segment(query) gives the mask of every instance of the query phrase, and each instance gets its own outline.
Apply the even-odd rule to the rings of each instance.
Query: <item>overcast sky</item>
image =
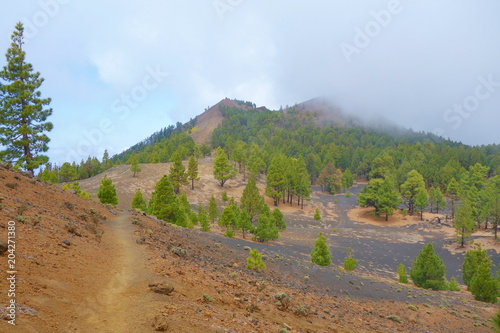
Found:
[[[191,0],[100,1],[54,0],[2,2],[0,10],[0,66],[5,65],[5,53],[10,44],[10,36],[17,21],[25,23],[27,59],[45,80],[41,88],[43,97],[52,97],[54,131],[49,134],[51,138],[49,156],[53,162],[84,159],[89,155],[101,157],[105,148],[114,154],[168,125],[188,121],[225,97],[247,100],[272,109],[301,102],[319,96],[328,96],[346,112],[371,117],[380,115],[404,126],[436,133],[472,145],[500,142],[500,2],[493,0],[471,1],[375,1]]]

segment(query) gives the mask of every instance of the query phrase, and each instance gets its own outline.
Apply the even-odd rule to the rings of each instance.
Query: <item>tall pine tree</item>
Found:
[[[34,175],[34,169],[48,162],[48,157],[40,154],[47,151],[49,139],[45,132],[51,131],[54,125],[46,120],[52,113],[52,109],[46,107],[52,102],[50,98],[42,98],[39,89],[44,80],[38,72],[34,72],[31,64],[25,62],[25,53],[23,49],[24,41],[24,26],[20,22],[16,24],[15,29],[11,37],[12,43],[6,54],[7,65],[0,71],[0,143],[4,149],[0,153],[0,159],[4,162],[13,163]]]
[[[187,175],[189,180],[191,180],[191,190],[194,190],[194,181],[200,179],[198,176],[198,163],[195,157],[193,156],[191,156],[189,160],[188,165]]]
[[[219,182],[221,187],[223,187],[227,180],[235,176],[237,172],[229,162],[226,154],[222,148],[218,147],[216,151],[216,155],[214,159],[214,168],[213,172],[214,176]]]

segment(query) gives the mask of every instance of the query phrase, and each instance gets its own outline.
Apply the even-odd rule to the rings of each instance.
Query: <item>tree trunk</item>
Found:
[[[389,217],[388,213],[386,213],[385,220],[386,221],[388,221],[388,215]]]
[[[192,180],[192,184],[191,189],[194,190],[194,177]]]

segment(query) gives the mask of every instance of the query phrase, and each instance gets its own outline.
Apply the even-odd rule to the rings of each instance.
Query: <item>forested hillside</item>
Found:
[[[90,158],[85,162],[69,164],[60,167],[48,166],[47,171],[53,170],[60,175],[50,179],[64,181],[87,178],[105,170],[114,164],[130,163],[131,156],[135,155],[139,163],[159,163],[168,162],[175,151],[184,159],[192,155],[199,156],[208,155],[215,147],[222,147],[232,160],[244,165],[254,164],[257,157],[263,164],[259,168],[265,173],[274,155],[281,154],[287,157],[301,158],[305,161],[312,183],[316,182],[325,168],[329,163],[343,171],[348,169],[358,177],[369,179],[383,173],[391,173],[399,186],[405,181],[409,171],[416,170],[422,175],[427,186],[439,186],[444,189],[452,178],[459,180],[462,173],[470,167],[478,163],[488,168],[488,177],[499,174],[500,170],[500,147],[496,145],[472,147],[438,137],[429,133],[421,133],[395,128],[386,131],[335,121],[316,111],[306,111],[303,107],[289,108],[278,111],[270,111],[264,108],[257,108],[251,102],[237,101],[238,106],[232,107],[221,106],[220,110],[224,118],[221,124],[213,133],[210,144],[196,145],[190,134],[205,125],[195,118],[183,125],[179,123],[163,129],[125,151],[109,159],[105,156],[101,163],[95,158]]]

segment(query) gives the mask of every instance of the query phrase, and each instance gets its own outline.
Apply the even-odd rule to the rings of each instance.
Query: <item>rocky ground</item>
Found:
[[[6,240],[8,221],[16,221],[16,328],[8,324],[8,312],[4,310],[0,331],[41,332],[273,332],[343,332],[489,332],[490,319],[498,310],[497,306],[474,301],[468,292],[433,292],[398,283],[394,278],[392,262],[400,261],[410,254],[396,253],[411,244],[421,246],[419,236],[402,236],[417,233],[424,226],[417,223],[394,227],[369,226],[349,219],[347,213],[350,203],[344,196],[327,197],[317,192],[304,211],[294,207],[284,209],[289,227],[278,241],[263,244],[240,238],[227,239],[215,225],[210,233],[184,229],[126,210],[126,200],[122,199],[122,209],[113,210],[94,202],[81,200],[76,194],[66,192],[11,171],[0,169],[0,194],[3,199],[0,214],[0,229],[2,240]],[[335,264],[324,269],[312,264],[308,255],[318,231],[327,231]],[[249,248],[258,248],[265,256],[266,269],[259,273],[246,269],[245,264]],[[353,255],[361,261],[356,272],[346,272],[339,265],[345,255],[346,246],[358,242]],[[7,257],[6,253],[0,257],[0,301],[8,305]],[[220,189],[207,177],[198,184],[204,191],[190,197],[203,203],[213,193],[220,196]],[[137,183],[123,166],[107,172],[109,176],[122,173],[115,181],[135,190]],[[229,183],[228,194],[236,197],[242,190],[242,179]],[[311,219],[315,207],[321,208],[324,217],[321,223]],[[82,182],[82,187],[91,192],[98,178]],[[391,247],[402,239],[407,239],[400,247]],[[389,246],[384,247],[381,236],[386,236]],[[377,260],[382,254],[385,249],[387,259]],[[140,182],[153,182],[140,175]],[[208,164],[199,169],[210,171]]]

